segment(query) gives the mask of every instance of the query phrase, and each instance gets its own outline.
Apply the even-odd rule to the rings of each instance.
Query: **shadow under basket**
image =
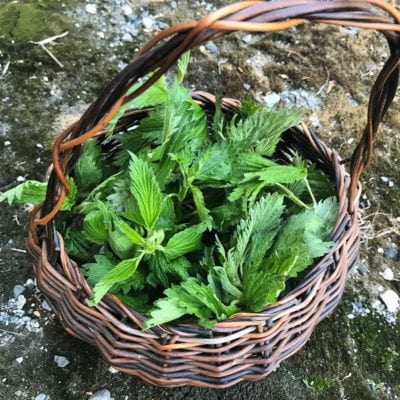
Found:
[[[399,27],[400,15],[393,7],[380,0],[363,1],[315,0],[299,1],[277,0],[273,2],[254,1],[232,4],[196,22],[190,22],[175,26],[160,33],[145,46],[137,58],[115,77],[80,119],[57,138],[53,148],[53,163],[48,179],[48,190],[45,202],[33,211],[27,245],[39,287],[68,333],[98,347],[109,363],[118,370],[137,376],[156,385],[173,387],[189,385],[217,388],[225,388],[244,380],[255,381],[262,379],[278,368],[282,361],[298,351],[308,340],[315,326],[335,309],[341,298],[347,278],[359,256],[359,227],[357,217],[361,188],[359,180],[364,168],[370,163],[373,144],[380,123],[393,99],[398,83],[400,50]],[[304,126],[293,128],[285,132],[278,149],[279,157],[290,161],[295,152],[324,171],[335,184],[339,207],[337,220],[331,236],[334,245],[329,253],[313,266],[295,288],[259,313],[239,313],[207,330],[194,323],[167,324],[143,331],[144,315],[123,304],[116,296],[109,294],[95,307],[88,307],[85,302],[92,290],[81,273],[78,264],[69,257],[65,250],[62,236],[56,231],[54,220],[69,189],[65,177],[72,169],[79,157],[81,144],[95,136],[102,142],[106,126],[122,105],[139,95],[173,65],[183,52],[213,38],[233,30],[272,31],[293,27],[307,21],[380,30],[389,42],[390,55],[371,91],[367,123],[362,139],[353,154],[348,174],[336,152],[330,149]],[[114,133],[135,125],[149,110],[129,110],[121,119]],[[195,92],[192,96],[207,110],[212,112],[215,107],[215,97],[205,92]],[[239,102],[224,98],[222,105],[225,112],[229,113]],[[146,75],[141,88],[127,96],[128,88]]]

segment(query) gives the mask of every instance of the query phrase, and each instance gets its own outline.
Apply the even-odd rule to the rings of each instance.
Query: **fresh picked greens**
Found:
[[[168,86],[164,77],[135,100],[124,106],[108,126],[109,131],[103,141],[113,148],[113,156],[106,155],[99,139],[91,139],[83,146],[82,153],[69,179],[71,190],[56,221],[58,228],[64,237],[67,253],[81,263],[81,270],[93,287],[90,305],[97,305],[107,292],[112,292],[127,304],[148,315],[146,328],[184,318],[196,318],[201,325],[208,328],[238,312],[260,312],[268,305],[275,302],[286,287],[287,280],[295,278],[331,249],[332,244],[329,240],[338,210],[334,188],[327,176],[296,154],[291,165],[276,157],[276,150],[284,131],[300,123],[303,111],[267,109],[248,99],[229,115],[223,112],[218,101],[214,112],[205,112],[181,83],[189,60],[186,54],[179,64],[178,77]],[[46,183],[28,181],[0,195],[0,201],[6,200],[10,203],[41,203],[45,197]],[[125,132],[110,135],[125,111],[133,107],[151,109],[146,116]]]

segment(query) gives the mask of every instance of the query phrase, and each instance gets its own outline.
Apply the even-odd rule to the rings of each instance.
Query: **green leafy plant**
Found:
[[[87,140],[69,179],[71,190],[56,221],[57,227],[64,236],[66,251],[82,265],[81,269],[94,290],[87,303],[95,307],[109,291],[135,309],[147,313],[146,328],[179,319],[195,318],[203,327],[212,328],[215,323],[241,311],[258,313],[271,304],[317,259],[328,253],[332,245],[329,239],[336,219],[337,209],[334,187],[327,176],[296,154],[290,164],[276,156],[282,132],[300,123],[303,111],[295,109],[267,109],[250,99],[245,99],[241,106],[229,114],[223,112],[218,101],[214,113],[204,111],[181,83],[190,58],[186,54],[179,63],[177,78],[168,86],[164,77],[137,98],[124,105],[110,123],[104,138]],[[46,183],[28,181],[2,194],[0,200],[12,203],[42,203],[46,194]],[[131,128],[117,135],[112,134],[121,117],[131,108],[144,108],[148,114]],[[113,148],[112,157],[106,154],[104,144]]]

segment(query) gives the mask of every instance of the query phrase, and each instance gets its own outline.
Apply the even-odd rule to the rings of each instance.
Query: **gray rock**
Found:
[[[46,300],[44,300],[41,304],[42,309],[46,310],[47,311],[52,311],[52,310],[50,306]]]
[[[211,53],[217,53],[218,51],[218,49],[214,42],[210,41],[205,45],[205,46],[207,50]]]
[[[22,294],[25,290],[25,287],[19,284],[18,284],[16,285],[15,285],[13,289],[13,293],[15,298],[19,298],[17,297]]]
[[[177,2],[175,1],[171,1],[170,5],[172,9],[176,9],[177,7]]]
[[[249,44],[250,43],[253,41],[253,36],[249,33],[245,35],[242,38],[242,42],[245,43]]]
[[[267,107],[273,107],[278,104],[280,100],[280,96],[276,93],[272,93],[272,94],[267,95],[262,98]]]
[[[142,22],[143,26],[147,29],[149,29],[153,28],[154,22],[155,22],[154,19],[149,16],[146,16],[142,18]]]
[[[251,89],[251,85],[247,83],[245,83],[244,82],[243,87],[246,91],[249,91]]]
[[[95,393],[91,396],[90,396],[88,400],[112,400],[110,391],[106,389],[104,389]]]
[[[70,363],[70,362],[66,357],[62,356],[55,355],[54,357],[54,361],[57,365],[58,367],[63,368],[67,367]]]
[[[22,310],[26,303],[26,299],[24,295],[20,294],[17,298],[15,304],[17,310]]]
[[[94,4],[87,4],[85,7],[86,12],[92,14],[96,14],[97,12],[97,6]]]
[[[380,178],[383,183],[388,183],[389,182],[389,178],[385,176],[381,176]]]
[[[383,301],[386,306],[386,307],[389,312],[396,313],[399,309],[400,305],[399,302],[399,298],[398,294],[394,291],[390,289],[391,290],[386,290],[385,292],[380,295],[381,300]]]
[[[384,249],[384,254],[387,258],[392,259],[397,259],[399,255],[399,250],[397,248],[391,247],[392,248],[388,248]]]
[[[49,396],[45,394],[41,393],[37,395],[34,400],[51,400],[50,396]]]
[[[128,5],[124,5],[122,8],[122,10],[125,16],[128,16],[132,14],[133,12],[132,8]]]
[[[129,43],[133,41],[133,39],[132,35],[128,32],[127,32],[125,33],[124,33],[121,39],[124,42]]]

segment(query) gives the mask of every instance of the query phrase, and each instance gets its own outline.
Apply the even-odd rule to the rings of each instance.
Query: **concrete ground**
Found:
[[[400,323],[397,317],[398,304],[382,301],[389,290],[397,294],[400,290],[400,240],[399,103],[397,99],[383,125],[381,137],[376,146],[374,163],[363,179],[365,194],[362,200],[362,253],[356,272],[348,283],[343,301],[336,311],[316,328],[311,339],[302,351],[285,362],[273,375],[258,383],[243,383],[226,390],[211,390],[187,387],[172,389],[154,387],[138,379],[113,371],[94,348],[71,337],[65,333],[35,285],[33,273],[25,253],[27,215],[23,207],[0,206],[0,400],[22,399],[49,400],[83,400],[97,392],[97,399],[136,400],[192,399],[197,400],[282,399],[357,400],[397,399],[400,395]],[[152,33],[176,22],[199,17],[229,1],[168,0],[132,1],[116,0],[66,1],[0,0],[0,192],[25,179],[42,179],[49,161],[52,142],[55,136],[82,113],[109,79],[124,66]],[[248,92],[268,104],[278,101],[299,103],[309,109],[308,121],[323,138],[346,157],[354,147],[364,124],[368,91],[387,53],[383,42],[377,34],[334,28],[315,28],[305,27],[271,35],[235,34],[195,50],[187,81],[191,86],[241,98]],[[47,45],[55,60],[36,42],[68,32]]]

